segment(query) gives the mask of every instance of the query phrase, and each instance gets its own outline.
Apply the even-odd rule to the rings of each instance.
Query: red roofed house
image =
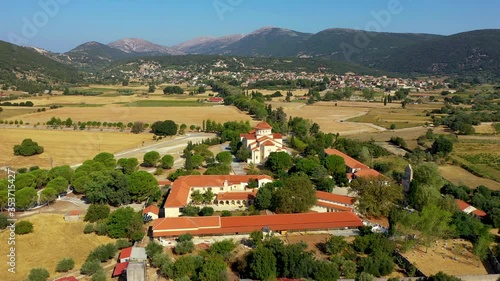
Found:
[[[470,205],[464,201],[459,199],[456,199],[456,203],[457,203],[459,209],[463,212],[467,214],[470,214],[479,218],[483,218],[487,216],[487,213],[474,207]]]
[[[146,215],[150,216],[152,220],[158,219],[159,215],[159,211],[160,211],[158,207],[154,205],[149,205],[148,207],[144,208],[142,214],[143,216]]]
[[[120,276],[125,273],[129,263],[127,260],[127,262],[123,262],[119,263],[116,264],[113,272],[112,277],[115,277]]]
[[[282,139],[282,135],[277,133],[272,133],[272,127],[266,122],[259,122],[256,126],[252,131],[247,134],[240,134],[240,139],[244,146],[249,150],[251,155],[247,162],[252,163],[259,164],[264,162],[271,152],[275,152],[286,151],[283,145]]]
[[[196,190],[202,193],[210,190],[216,195],[216,199],[207,205],[219,210],[235,210],[241,207],[248,206],[252,203],[257,191],[247,187],[249,180],[252,179],[257,181],[259,187],[269,182],[272,182],[272,178],[266,175],[204,175],[200,176],[192,175],[179,177],[172,185],[170,192],[164,204],[165,217],[177,217],[181,214],[181,210],[191,202],[191,193]]]
[[[210,97],[208,100],[208,102],[213,103],[224,103],[224,98],[218,97]]]
[[[373,177],[383,176],[379,172],[358,161],[344,153],[336,149],[325,149],[325,153],[328,155],[335,155],[339,156],[343,158],[347,168],[347,177],[350,182],[358,177],[364,177],[375,176]]]
[[[354,203],[355,202],[355,198],[347,196],[334,194],[332,193],[320,191],[316,191],[317,203],[310,209],[318,212],[340,212],[347,211],[352,212]]]
[[[229,235],[242,234],[247,234],[260,229],[267,228],[274,232],[287,231],[329,230],[338,229],[353,229],[363,226],[361,219],[353,212],[330,212],[328,213],[312,213],[290,214],[260,215],[248,217],[241,216],[227,217],[212,216],[208,217],[171,217],[155,220],[152,229],[152,236],[162,242],[166,242],[163,237],[176,237],[187,232],[195,236]]]

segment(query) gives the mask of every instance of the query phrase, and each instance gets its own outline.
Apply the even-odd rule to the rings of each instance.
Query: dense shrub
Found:
[[[15,155],[27,156],[31,156],[36,154],[40,154],[44,152],[44,148],[41,146],[39,146],[37,142],[32,141],[32,139],[24,139],[20,145],[15,145],[13,149]]]
[[[65,258],[61,260],[60,260],[56,267],[56,272],[68,272],[68,271],[73,269],[75,264],[74,260],[71,258]]]
[[[27,234],[33,232],[33,225],[31,222],[27,221],[20,221],[20,222],[16,224],[15,231],[15,233],[20,235]]]

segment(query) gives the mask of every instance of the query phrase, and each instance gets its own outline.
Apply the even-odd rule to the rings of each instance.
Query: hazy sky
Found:
[[[388,32],[409,32],[442,34],[446,35],[475,29],[500,28],[500,1],[494,0],[475,1],[471,0],[334,0],[142,0],[0,0],[0,40],[24,45],[35,46],[58,52],[65,52],[84,42],[97,41],[105,44],[122,38],[136,37],[169,46],[197,37],[206,36],[217,36],[241,33],[248,33],[265,26],[283,27],[303,32],[317,32],[327,28],[346,28],[378,30]]]

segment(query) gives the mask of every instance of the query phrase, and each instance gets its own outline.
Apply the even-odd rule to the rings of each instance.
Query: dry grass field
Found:
[[[474,125],[475,132],[479,134],[496,134],[496,131],[494,127],[492,122],[484,122],[479,125],[475,126]]]
[[[386,108],[385,109],[381,103],[382,107],[371,108],[366,115],[356,117],[348,120],[348,121],[370,123],[386,128],[390,128],[391,124],[395,125],[397,129],[413,127],[425,125],[427,123],[432,123],[432,119],[428,116],[426,116],[426,112],[436,108],[434,105],[409,105],[404,109],[399,105],[398,107]],[[392,107],[395,104],[391,104]]]
[[[350,106],[350,104],[344,107],[344,103],[338,102],[336,107],[334,102],[319,102],[312,105],[307,105],[303,103],[299,103],[273,102],[269,102],[274,108],[283,107],[286,114],[293,117],[295,116],[309,119],[319,124],[322,131],[332,133],[339,133],[342,135],[377,131],[377,129],[367,124],[360,124],[340,121],[343,120],[368,113],[368,108]]]
[[[17,116],[31,113],[36,112],[37,108],[25,107],[5,107],[5,106],[1,108],[3,108],[3,112],[0,113],[0,120],[11,119],[16,119],[15,117]]]
[[[173,120],[179,124],[183,124],[201,126],[203,120],[208,119],[216,120],[219,122],[246,120],[252,120],[251,117],[232,106],[208,106],[206,107],[106,107],[92,107],[82,108],[66,107],[50,110],[43,112],[17,116],[16,118],[32,124],[39,122],[42,123],[46,122],[52,117],[57,117],[63,119],[70,118],[74,121],[81,121],[122,122],[126,123],[130,122],[139,121],[150,123],[160,120]]]
[[[476,176],[464,169],[458,166],[450,165],[440,166],[438,168],[441,175],[447,180],[451,182],[456,185],[463,184],[471,188],[475,188],[480,185],[484,185],[491,189],[496,190],[500,190],[500,183],[492,180]]]
[[[63,216],[59,214],[40,214],[24,219],[34,223],[34,232],[29,234],[16,236],[16,273],[11,275],[7,272],[8,266],[6,262],[8,251],[6,247],[9,231],[4,231],[0,233],[0,243],[3,245],[0,248],[0,255],[3,260],[0,263],[0,280],[19,281],[24,280],[28,274],[31,268],[40,267],[46,268],[50,273],[50,281],[57,276],[64,276],[64,274],[54,272],[58,262],[63,258],[73,258],[75,262],[75,269],[80,268],[87,256],[89,252],[99,245],[115,241],[105,236],[98,236],[94,234],[83,234],[83,230],[86,223],[82,222],[65,222]]]
[[[453,240],[439,240],[437,244],[433,244],[428,250],[427,253],[424,246],[419,246],[414,249],[407,252],[403,255],[419,268],[422,272],[428,276],[442,271],[445,273],[453,275],[486,275],[488,273],[479,258],[474,255],[472,251],[472,245],[470,242],[459,239],[455,239]]]
[[[91,158],[100,152],[117,152],[127,149],[141,146],[143,141],[147,142],[151,141],[151,134],[137,134],[113,132],[73,131],[60,130],[28,129],[0,129],[0,156],[1,154],[0,167],[7,164],[17,167],[28,167],[37,165],[41,167],[50,168],[52,164],[54,166],[66,164],[76,164]],[[14,156],[13,151],[13,146],[22,142],[26,138],[31,138],[44,148],[44,153],[30,157]]]

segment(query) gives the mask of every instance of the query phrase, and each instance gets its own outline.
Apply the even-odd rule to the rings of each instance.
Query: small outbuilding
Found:
[[[74,210],[65,214],[64,217],[65,221],[74,222],[80,221],[80,211],[76,210]]]

